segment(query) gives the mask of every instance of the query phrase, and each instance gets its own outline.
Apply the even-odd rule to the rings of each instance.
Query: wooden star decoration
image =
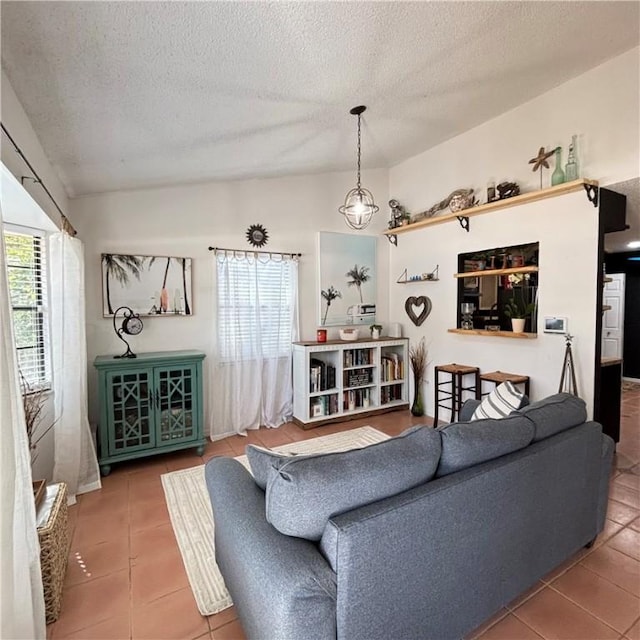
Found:
[[[549,169],[549,165],[547,161],[555,152],[555,148],[546,153],[544,147],[540,147],[537,156],[529,160],[529,164],[533,164],[534,165],[532,169],[534,172],[540,169],[540,187],[542,190],[542,167]]]

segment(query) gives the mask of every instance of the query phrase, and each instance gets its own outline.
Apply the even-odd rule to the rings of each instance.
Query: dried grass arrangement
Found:
[[[34,388],[28,381],[20,371],[19,373],[25,418],[26,428],[32,465],[37,458],[37,445],[48,432],[53,428],[55,421],[35,437],[36,432],[44,417],[43,412],[48,389],[42,388]]]
[[[426,369],[428,352],[424,337],[417,344],[409,347],[409,359],[414,378],[414,400],[411,409],[412,414],[416,416],[420,416],[424,415],[424,407],[422,397],[422,385]]]

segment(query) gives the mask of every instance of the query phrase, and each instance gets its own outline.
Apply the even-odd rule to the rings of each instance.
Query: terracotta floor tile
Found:
[[[504,618],[510,612],[505,608],[501,608],[496,614],[492,616],[483,623],[469,633],[465,636],[465,640],[474,640],[482,636],[483,632],[484,633],[494,625]]]
[[[112,472],[107,477],[101,477],[102,492],[107,493],[114,491],[122,491],[128,488],[129,479],[128,474],[122,471],[116,466]]]
[[[605,544],[594,551],[583,559],[580,564],[636,596],[640,598],[640,562],[612,548]]]
[[[615,480],[616,484],[627,487],[637,492],[640,491],[640,477],[632,473],[622,472],[617,476]]]
[[[146,529],[136,532],[132,532],[130,536],[130,555],[134,565],[139,561],[143,562],[148,558],[152,558],[168,549],[177,550],[177,543],[171,523],[168,523],[154,528]]]
[[[135,509],[132,507],[130,515],[130,527],[131,533],[139,532],[145,529],[152,528],[169,523],[169,517],[165,499],[163,498],[146,502],[136,503]]]
[[[630,640],[640,640],[640,618],[632,626],[632,627],[625,632],[624,636]]]
[[[54,638],[60,638],[75,632],[116,617],[129,621],[129,572],[127,568],[99,578],[65,588],[63,592],[62,610],[61,615],[55,625]]]
[[[540,635],[546,639],[569,640],[618,640],[620,634],[591,615],[580,607],[549,587],[547,587],[535,595],[513,612],[516,616]]]
[[[164,492],[161,480],[161,474],[151,476],[146,475],[141,478],[136,478],[131,481],[129,489],[129,504],[144,502],[149,502],[164,499]]]
[[[134,606],[132,610],[132,637],[137,640],[185,640],[199,637],[208,632],[207,619],[198,612],[193,595],[188,587],[164,596],[150,603],[139,606]]]
[[[485,633],[478,637],[478,640],[541,640],[542,636],[538,634],[532,629],[512,614],[509,614],[500,621],[488,629]]]
[[[104,492],[101,490],[94,491],[80,496],[79,507],[79,517],[100,515],[105,513],[114,514],[123,512],[126,513],[128,509],[128,487],[125,485],[118,490]]]
[[[131,638],[130,621],[129,616],[123,617],[118,616],[75,632],[65,635],[56,633],[55,640],[123,640]]]
[[[640,510],[640,492],[636,491],[627,487],[615,484],[610,490],[609,498],[612,499],[632,507]]]
[[[609,500],[606,518],[624,525],[627,524],[640,515],[640,510],[634,508],[614,500]]]
[[[550,583],[580,561],[592,551],[589,549],[583,548],[560,565],[548,574],[541,578],[542,582],[546,583]]]
[[[523,593],[508,604],[506,608],[509,610],[515,609],[522,604],[540,590],[545,587],[545,583],[541,581],[537,581],[532,587]]]
[[[183,457],[170,460],[167,461],[167,468],[169,472],[178,470],[185,469],[201,465],[205,462],[201,456],[192,456],[190,457]]]
[[[622,529],[623,525],[608,519],[606,519],[604,528],[602,532],[597,536],[594,546],[598,546],[602,544],[608,540]]]
[[[628,526],[632,529],[636,531],[640,532],[640,517],[639,517],[634,520],[635,521],[630,522]]]
[[[630,528],[625,528],[606,542],[606,545],[638,560],[640,560],[640,532],[634,530]]]
[[[213,441],[208,441],[205,447],[205,454],[210,455],[230,455],[231,447],[227,441],[227,438],[222,440]]]
[[[127,462],[120,463],[117,470],[130,474],[137,474],[141,473],[152,474],[166,473],[166,462],[164,454],[156,455]]]
[[[580,565],[574,567],[551,584],[552,588],[558,591],[608,625],[622,633],[631,625],[640,614],[640,600],[617,586]]]
[[[190,587],[180,554],[177,548],[167,549],[153,556],[149,556],[146,562],[137,561],[131,568],[131,601],[134,608],[141,605],[154,601],[165,595]]]
[[[225,625],[234,620],[237,619],[237,612],[234,606],[232,606],[216,614],[211,615],[207,617],[210,630],[214,631],[213,630]]]
[[[293,440],[285,431],[280,428],[276,428],[274,429],[265,429],[260,431],[260,438],[264,444],[264,446],[271,448],[293,442]]]
[[[125,536],[115,540],[102,542],[92,546],[71,544],[65,581],[65,585],[79,584],[111,573],[121,569],[129,569],[129,540]]]
[[[119,540],[126,538],[128,539],[129,530],[128,515],[126,512],[119,512],[116,514],[110,514],[107,512],[99,515],[89,516],[79,516],[77,522],[73,538],[73,544],[77,546],[89,546],[103,542]]]
[[[237,619],[211,632],[212,640],[247,640],[239,620]]]

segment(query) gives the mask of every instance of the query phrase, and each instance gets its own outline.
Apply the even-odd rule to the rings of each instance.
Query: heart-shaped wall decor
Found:
[[[431,312],[432,308],[431,300],[426,296],[418,296],[420,297],[410,296],[405,303],[405,310],[411,321],[417,326],[421,325]]]

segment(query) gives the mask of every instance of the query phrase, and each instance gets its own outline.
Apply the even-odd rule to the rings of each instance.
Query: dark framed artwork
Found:
[[[102,277],[103,317],[112,317],[119,307],[126,306],[138,315],[163,317],[193,314],[192,283],[192,259],[187,257],[134,255],[128,254],[103,253],[101,257]]]

